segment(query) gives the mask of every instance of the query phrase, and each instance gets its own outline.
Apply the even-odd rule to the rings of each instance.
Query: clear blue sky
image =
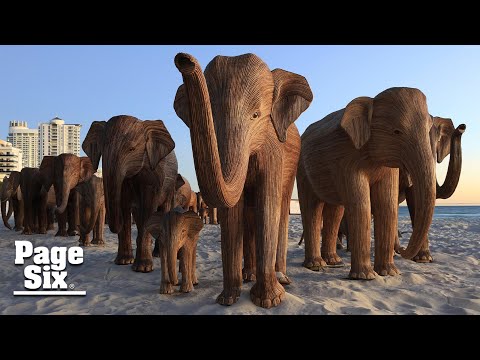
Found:
[[[0,46],[0,138],[6,139],[9,120],[25,120],[31,128],[58,115],[69,123],[82,123],[82,142],[93,120],[107,120],[114,115],[127,114],[143,119],[162,119],[175,140],[180,172],[189,179],[194,190],[198,190],[191,151],[189,131],[173,110],[173,99],[182,79],[173,62],[176,52],[188,52],[195,56],[203,67],[216,55],[235,55],[251,52],[261,57],[271,69],[279,68],[305,75],[312,89],[315,101],[296,123],[301,133],[311,124],[331,112],[344,107],[352,99],[359,96],[373,96],[385,89],[394,86],[417,87],[426,93],[430,114],[453,118],[455,125],[467,123],[467,131],[463,137],[464,163],[461,180],[455,196],[442,203],[480,203],[480,131],[479,116],[475,109],[480,99],[480,46],[217,46],[182,46]],[[446,172],[447,159],[439,168],[439,178]]]

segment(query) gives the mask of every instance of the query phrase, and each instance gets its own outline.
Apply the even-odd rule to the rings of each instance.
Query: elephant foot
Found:
[[[68,230],[67,233],[68,236],[76,236],[78,235],[76,231],[77,230]]]
[[[198,279],[196,275],[194,273],[193,277],[192,282],[194,286],[198,285],[199,281],[198,283]]]
[[[79,245],[86,247],[90,247],[91,246],[91,242],[90,241],[80,240],[79,241]]]
[[[115,264],[120,265],[125,265],[132,264],[134,261],[134,257],[130,254],[126,254],[120,255],[122,254],[117,254],[117,256],[114,262]]]
[[[58,236],[63,237],[67,237],[68,235],[66,231],[67,230],[61,230],[59,229],[55,235],[56,238]]]
[[[327,265],[325,266],[329,267],[333,267],[335,268],[339,267],[343,267],[345,266],[342,260],[335,252],[330,252],[332,253],[322,253],[322,257],[326,263]]]
[[[256,281],[256,276],[254,271],[250,269],[247,269],[243,268],[242,271],[242,277],[244,282],[247,283],[252,281]]]
[[[18,232],[19,231],[23,231],[24,229],[24,228],[19,226],[17,227],[18,226],[14,227],[14,231]]]
[[[426,250],[420,250],[415,257],[412,258],[412,260],[418,263],[429,263],[433,262],[433,258],[430,253],[429,249],[424,249]]]
[[[91,243],[98,246],[105,246],[105,243],[103,239],[99,239],[95,238],[96,239],[93,239]]]
[[[396,267],[394,263],[393,262],[385,264],[375,265],[374,266],[374,270],[378,275],[383,276],[393,276],[400,275],[401,273]]]
[[[228,289],[224,289],[221,294],[217,297],[216,302],[221,305],[225,305],[228,306],[232,305],[237,302],[240,296],[241,290],[240,288],[230,288]]]
[[[305,258],[305,261],[303,262],[303,266],[313,271],[318,271],[323,268],[327,266],[326,262],[321,258],[323,257],[317,257],[313,258]]]
[[[162,294],[172,294],[174,291],[174,289],[171,283],[167,282],[161,282],[159,293]]]
[[[149,272],[153,271],[153,260],[151,259],[140,259],[136,258],[133,263],[132,268],[133,271],[146,273]]]
[[[272,307],[278,306],[281,302],[285,295],[285,290],[283,286],[274,278],[272,282],[272,280],[262,284],[258,282],[255,283],[250,291],[250,297],[253,303],[258,306],[268,309]]]
[[[29,229],[25,229],[22,231],[22,235],[32,235],[35,233],[31,230]]]
[[[47,230],[45,229],[40,229],[39,231],[38,229],[38,234],[47,234]]]
[[[186,293],[190,292],[194,289],[193,284],[192,282],[188,282],[188,281],[186,282],[181,284],[180,288],[180,292]]]
[[[53,224],[52,224],[47,227],[47,231],[53,231],[55,229]]]
[[[291,281],[285,273],[286,272],[276,271],[276,277],[280,284],[285,285],[290,285],[291,283]]]
[[[353,264],[348,277],[351,279],[366,280],[371,280],[375,278],[376,274],[371,266],[372,265],[359,265],[353,266]]]

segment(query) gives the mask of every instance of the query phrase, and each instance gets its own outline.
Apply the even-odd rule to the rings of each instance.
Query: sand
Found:
[[[24,236],[0,226],[0,314],[277,314],[480,314],[480,271],[480,218],[446,218],[434,219],[430,232],[431,247],[435,262],[430,264],[418,264],[395,256],[395,263],[403,275],[392,277],[379,277],[371,281],[356,281],[347,279],[350,263],[350,254],[340,249],[339,254],[347,265],[343,268],[330,268],[320,272],[313,272],[301,266],[304,256],[304,247],[297,245],[302,232],[300,215],[291,216],[289,231],[288,274],[293,283],[286,287],[287,293],[285,300],[278,307],[268,310],[257,307],[250,301],[249,293],[252,283],[244,284],[240,300],[231,307],[220,306],[214,301],[222,289],[222,272],[220,246],[220,227],[207,224],[202,231],[197,253],[197,274],[200,282],[191,293],[185,294],[177,292],[171,295],[162,295],[158,293],[160,282],[160,259],[154,259],[155,271],[146,274],[133,272],[130,266],[120,266],[113,263],[117,248],[117,236],[106,229],[106,246],[85,248],[85,262],[81,265],[68,267],[67,283],[75,285],[75,290],[85,290],[88,295],[81,297],[13,296],[13,290],[23,290],[23,266],[14,265],[15,248],[14,240],[30,240],[36,246],[76,246],[78,237],[54,238],[54,231],[44,235]],[[407,217],[402,217],[399,223],[404,243],[412,231]],[[136,237],[135,225],[131,236]]]

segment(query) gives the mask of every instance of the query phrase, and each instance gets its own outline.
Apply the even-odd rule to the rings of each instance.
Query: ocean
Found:
[[[434,213],[434,218],[441,218],[462,217],[460,218],[469,217],[480,217],[480,206],[436,206]],[[409,216],[408,212],[408,208],[405,206],[399,206],[399,217],[405,216]]]

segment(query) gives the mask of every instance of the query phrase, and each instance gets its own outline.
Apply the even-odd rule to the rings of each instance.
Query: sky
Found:
[[[430,115],[452,118],[455,126],[465,122],[467,129],[462,139],[463,165],[460,181],[455,194],[448,200],[437,200],[437,204],[480,204],[480,119],[475,109],[480,99],[480,46],[367,46],[359,45],[351,46],[297,45],[283,46],[249,45],[235,46],[207,45],[104,46],[0,46],[0,139],[7,139],[9,120],[27,121],[30,128],[36,128],[40,122],[46,122],[57,116],[69,123],[82,123],[81,140],[85,138],[92,121],[109,119],[113,116],[122,114],[131,115],[143,120],[163,120],[176,144],[175,150],[179,165],[179,172],[189,180],[193,190],[198,191],[191,147],[189,130],[173,111],[173,102],[176,91],[183,79],[172,61],[178,52],[187,52],[196,57],[203,69],[215,55],[233,56],[253,52],[264,60],[271,69],[280,68],[306,76],[314,96],[313,102],[295,123],[302,134],[308,126],[332,112],[345,107],[350,100],[359,96],[374,96],[387,88],[402,86],[419,88],[426,94]],[[437,168],[438,182],[443,183],[448,164],[448,156]],[[295,188],[293,198],[298,198]]]

